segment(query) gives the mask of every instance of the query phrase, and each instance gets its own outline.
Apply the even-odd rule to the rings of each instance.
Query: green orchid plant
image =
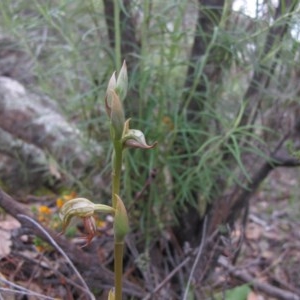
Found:
[[[85,246],[90,244],[97,231],[96,224],[94,217],[95,213],[107,213],[114,216],[114,263],[115,287],[109,292],[108,300],[122,300],[122,285],[123,263],[124,241],[126,235],[129,231],[129,224],[127,212],[124,204],[120,196],[120,188],[123,153],[125,149],[130,148],[150,149],[155,147],[156,143],[149,145],[146,142],[145,137],[142,131],[135,129],[130,129],[130,119],[125,120],[125,116],[122,103],[127,94],[128,84],[128,79],[126,63],[124,62],[118,76],[114,72],[109,81],[105,98],[105,108],[110,121],[110,135],[113,146],[112,163],[112,192],[111,197],[112,206],[101,204],[96,204],[85,198],[77,198],[67,201],[62,207],[59,214],[63,224],[63,233],[73,217],[78,217],[82,219],[86,234],[85,238],[86,242]]]

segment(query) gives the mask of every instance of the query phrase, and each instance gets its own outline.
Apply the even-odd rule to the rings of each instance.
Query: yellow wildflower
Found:
[[[64,202],[63,198],[59,197],[61,198],[57,198],[56,201],[56,205],[59,209],[60,208],[63,206]]]
[[[77,196],[76,192],[72,191],[71,193],[64,195],[56,199],[56,204],[57,208],[59,208],[60,209],[66,201],[68,201],[76,197]]]
[[[50,208],[47,206],[43,205],[39,207],[39,213],[46,215],[48,215],[52,214],[52,212]]]
[[[40,222],[44,222],[48,221],[50,216],[52,215],[52,210],[47,206],[43,205],[38,208],[38,219]]]

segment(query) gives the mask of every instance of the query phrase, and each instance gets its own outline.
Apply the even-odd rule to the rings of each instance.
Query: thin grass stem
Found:
[[[114,0],[114,30],[115,38],[114,36],[115,42],[115,64],[116,70],[120,70],[121,68],[121,37],[120,18],[120,7],[119,0]]]

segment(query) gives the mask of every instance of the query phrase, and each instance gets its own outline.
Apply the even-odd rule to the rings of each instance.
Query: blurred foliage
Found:
[[[158,148],[147,153],[137,150],[127,153],[124,170],[125,200],[138,227],[148,231],[161,229],[174,220],[174,209],[184,209],[187,202],[193,205],[204,215],[207,206],[218,192],[215,182],[217,177],[226,186],[240,181],[233,169],[240,168],[247,178],[247,173],[241,158],[244,153],[253,152],[260,156],[264,154],[257,145],[262,142],[263,117],[254,124],[239,125],[245,108],[244,96],[253,73],[262,60],[265,65],[276,64],[268,89],[262,93],[263,101],[259,115],[263,116],[274,104],[274,96],[278,105],[300,101],[294,82],[299,58],[298,43],[289,31],[267,56],[262,57],[266,35],[273,21],[274,8],[270,3],[266,14],[256,18],[251,18],[242,13],[231,11],[232,0],[227,2],[219,27],[215,28],[206,51],[196,63],[197,76],[193,79],[195,84],[202,80],[206,90],[200,94],[194,86],[187,89],[185,83],[187,70],[190,63],[190,51],[194,40],[199,6],[197,2],[172,0],[164,1],[135,0],[131,2],[129,9],[121,7],[123,13],[131,16],[136,28],[136,39],[140,45],[141,53],[130,53],[138,60],[129,76],[132,98],[127,100],[126,106],[135,113],[132,120],[133,127],[141,128],[150,142],[158,141]],[[109,76],[115,68],[114,52],[110,45],[105,19],[103,2],[96,0],[81,1],[77,0],[35,0],[31,1],[13,0],[3,0],[0,4],[0,27],[3,34],[14,37],[31,57],[34,63],[35,82],[31,84],[58,101],[70,120],[75,121],[86,136],[96,140],[108,151],[104,163],[109,164],[111,152],[108,141],[108,121],[105,115],[104,96]],[[87,190],[93,175],[98,173],[102,176],[109,176],[110,167],[99,169],[104,164],[95,161],[95,168],[89,171],[86,179],[79,183],[74,179],[77,189]],[[197,112],[200,122],[190,122],[186,114],[190,100],[203,98],[207,99],[202,110]],[[292,19],[287,21],[285,14],[276,21],[279,25],[283,22],[292,22],[297,29],[297,9]],[[218,64],[218,77],[208,77],[209,69],[213,70]],[[222,159],[226,154],[234,157],[235,166]],[[280,47],[281,57],[277,56],[275,47]]]

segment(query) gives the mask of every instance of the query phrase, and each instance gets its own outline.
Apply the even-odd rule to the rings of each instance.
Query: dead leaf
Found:
[[[262,234],[262,228],[256,224],[252,223],[250,223],[247,227],[246,231],[246,235],[247,239],[252,240],[256,240],[260,238]]]
[[[256,293],[252,291],[248,294],[247,300],[265,300],[265,298],[263,296]]]
[[[15,219],[9,215],[6,215],[4,219],[0,221],[0,242],[1,240],[0,247],[0,259],[7,256],[10,252],[10,248],[12,243],[11,240],[11,235],[10,231],[13,229],[20,227],[20,223]]]
[[[0,241],[1,239],[0,248],[0,259],[1,259],[5,257],[9,254],[10,254],[10,250],[11,244],[12,244],[10,239],[11,235],[10,232],[6,231],[2,229],[0,229]]]

